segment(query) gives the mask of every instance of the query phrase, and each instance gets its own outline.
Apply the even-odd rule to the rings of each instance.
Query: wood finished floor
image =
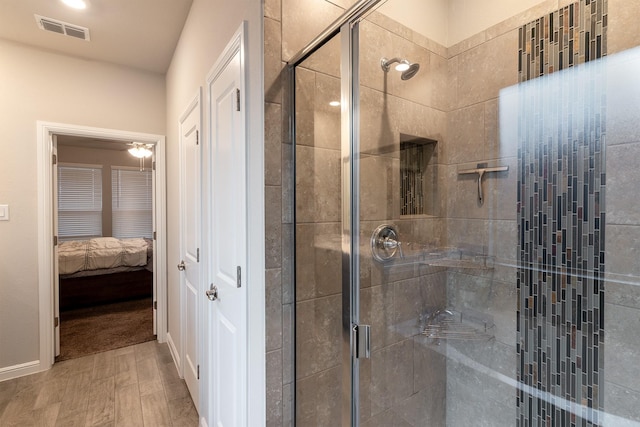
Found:
[[[0,383],[0,427],[17,426],[23,427],[38,426],[84,427],[95,426],[154,426],[189,427],[198,425],[198,416],[184,381],[179,378],[167,345],[151,341],[144,343],[57,363],[50,370]]]

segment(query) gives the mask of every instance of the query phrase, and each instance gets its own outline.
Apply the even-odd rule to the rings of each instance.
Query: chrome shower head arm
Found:
[[[389,71],[390,65],[396,63],[400,63],[403,59],[396,57],[389,59],[383,57],[380,62],[381,66],[381,67],[385,72]]]

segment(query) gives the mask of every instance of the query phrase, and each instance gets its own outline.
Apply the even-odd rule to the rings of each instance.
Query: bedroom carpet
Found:
[[[136,300],[65,311],[60,313],[61,322],[60,327],[60,334],[61,352],[56,361],[71,359],[148,341],[154,340],[153,329],[153,321],[152,298]]]

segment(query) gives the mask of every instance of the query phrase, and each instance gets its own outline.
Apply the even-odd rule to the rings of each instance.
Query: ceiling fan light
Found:
[[[152,151],[148,148],[143,146],[135,146],[127,150],[133,156],[137,158],[144,158],[149,157],[152,155]]]

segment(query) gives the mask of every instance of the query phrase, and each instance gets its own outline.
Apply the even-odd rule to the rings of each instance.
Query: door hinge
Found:
[[[156,310],[157,310],[158,307],[157,300],[153,302],[153,309]]]
[[[355,341],[355,350],[356,358],[365,359],[370,358],[371,351],[370,330],[370,325],[354,325],[353,329]]]
[[[52,164],[55,165],[57,164],[57,156],[58,155],[54,154],[52,156]]]
[[[59,317],[55,317],[54,320],[54,327],[58,327],[59,325]]]
[[[58,236],[53,236],[53,245],[56,246],[58,245]]]
[[[156,169],[156,163],[154,160],[152,163],[152,170],[155,171]]]
[[[197,378],[199,381],[200,377],[200,365],[197,365]]]
[[[241,267],[239,266],[237,266],[237,288],[240,288],[242,283],[241,278],[242,274],[241,271]]]
[[[155,230],[153,233],[153,240],[157,240],[157,233]]]
[[[201,249],[197,248],[196,255],[196,261],[199,262],[200,260],[200,250]]]
[[[200,131],[196,130],[196,145],[199,145],[199,132]]]
[[[238,87],[236,90],[236,111],[240,111],[241,110],[240,105],[240,90]]]

